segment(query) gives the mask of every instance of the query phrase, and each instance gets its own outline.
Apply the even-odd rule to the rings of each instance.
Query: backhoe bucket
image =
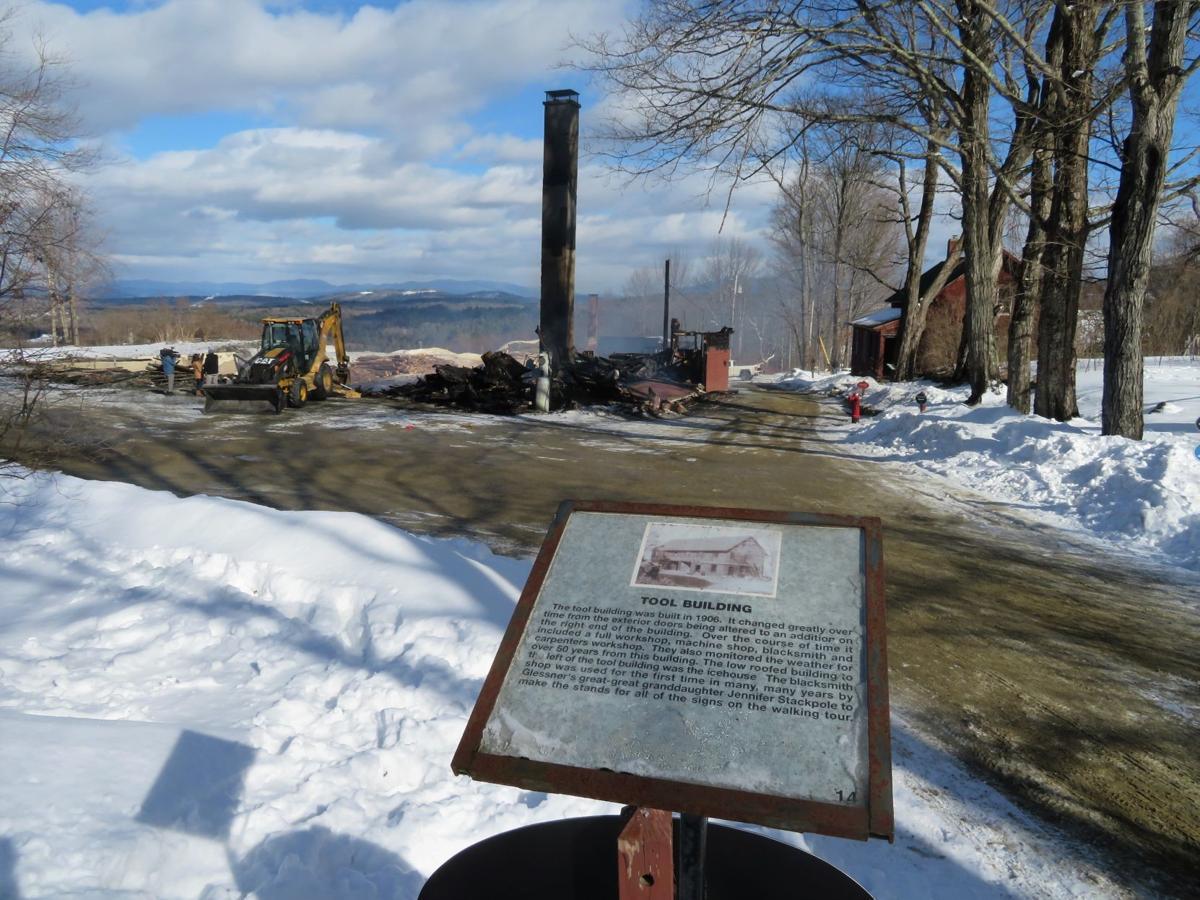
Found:
[[[281,413],[286,405],[286,394],[274,384],[226,384],[224,385],[204,385],[201,389],[205,397],[204,411],[208,412],[212,410],[216,402],[227,400],[271,403],[277,413]]]

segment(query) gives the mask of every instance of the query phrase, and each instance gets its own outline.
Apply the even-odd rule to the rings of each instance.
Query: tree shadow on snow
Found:
[[[368,622],[363,622],[361,645],[357,648],[346,647],[337,637],[323,633],[304,621],[287,615],[266,603],[248,598],[239,592],[229,591],[223,596],[180,604],[214,617],[224,617],[235,621],[258,617],[274,621],[279,627],[276,638],[300,651],[323,660],[374,674],[386,674],[402,684],[417,685],[433,690],[446,700],[469,706],[475,699],[480,683],[479,679],[466,679],[446,662],[425,655],[414,663],[402,653],[390,659],[379,658],[376,654]]]

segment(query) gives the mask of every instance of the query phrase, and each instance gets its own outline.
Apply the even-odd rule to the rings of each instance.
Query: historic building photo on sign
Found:
[[[776,596],[781,534],[778,530],[743,527],[712,526],[673,522],[651,522],[646,525],[630,584],[636,586],[771,597]]]

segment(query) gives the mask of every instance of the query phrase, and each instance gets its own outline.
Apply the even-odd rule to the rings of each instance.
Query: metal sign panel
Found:
[[[561,506],[529,578],[454,758],[453,771],[491,782],[852,838],[893,837],[881,528],[877,519],[746,510],[567,501]]]

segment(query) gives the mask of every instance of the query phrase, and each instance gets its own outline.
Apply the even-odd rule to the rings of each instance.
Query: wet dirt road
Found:
[[[349,510],[373,515],[415,532],[472,536],[506,552],[529,552],[538,544],[560,499],[616,499],[875,515],[884,522],[892,702],[912,722],[1036,814],[1063,826],[1097,853],[1093,861],[1138,895],[1187,895],[1200,868],[1200,626],[1185,606],[1198,585],[1067,540],[981,498],[945,498],[940,481],[896,478],[898,469],[849,456],[813,426],[836,414],[794,394],[751,389],[704,406],[694,415],[667,423],[578,414],[504,419],[410,411],[383,401],[328,402],[278,416],[254,410],[202,416],[197,399],[102,391],[68,414],[76,434],[107,447],[93,459],[70,453],[60,467],[73,475],[126,481],[179,494],[210,493],[286,508]]]

